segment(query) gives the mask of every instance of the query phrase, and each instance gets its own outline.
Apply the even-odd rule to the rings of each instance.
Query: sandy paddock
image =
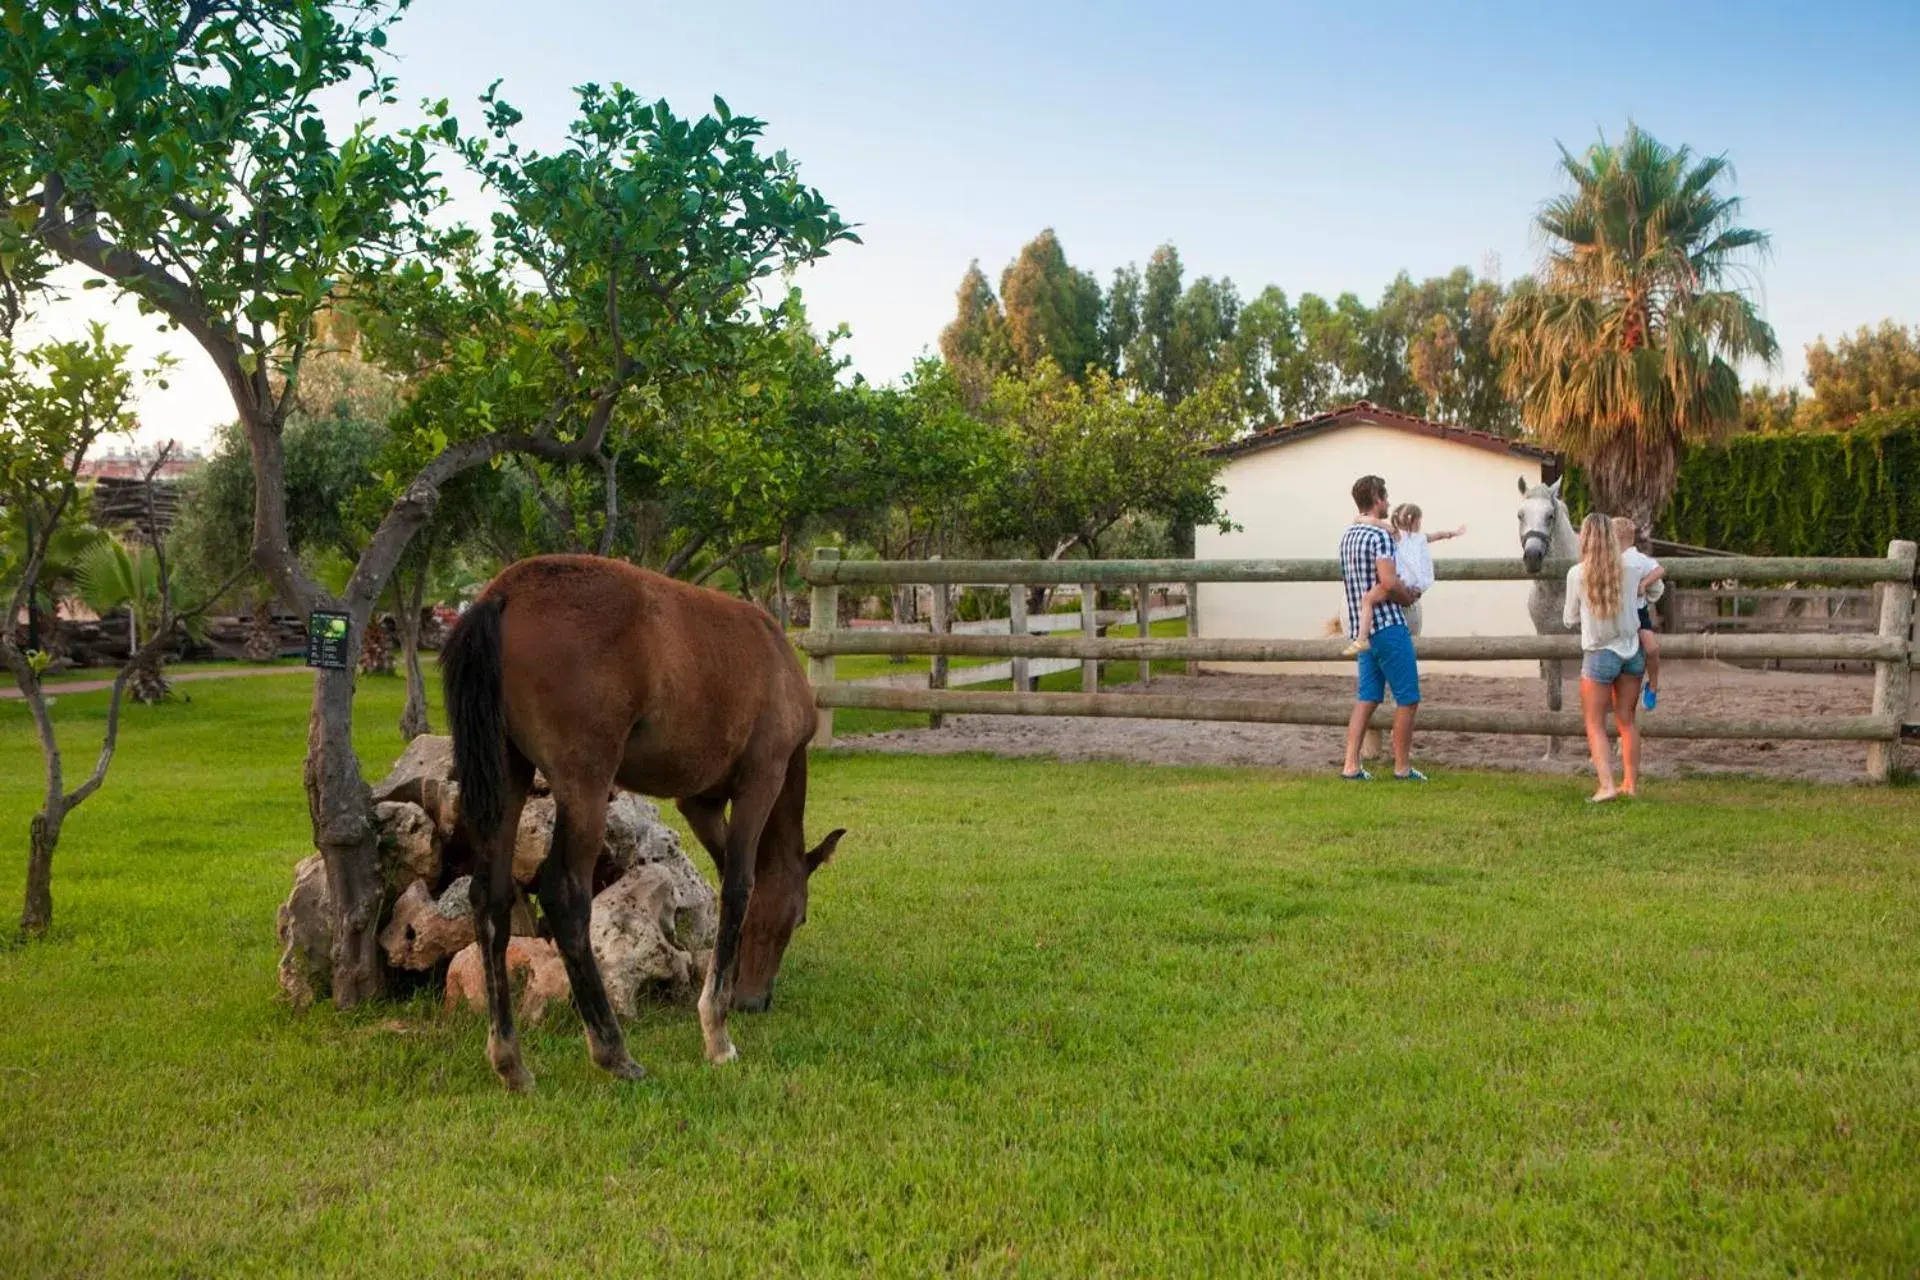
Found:
[[[1063,760],[1120,759],[1145,763],[1259,765],[1311,771],[1339,768],[1344,731],[1331,727],[1067,717],[950,716],[943,730],[904,730],[844,739],[851,748],[931,754],[959,752],[1052,756]],[[1872,675],[1760,671],[1707,662],[1668,663],[1659,711],[1641,713],[1652,718],[1669,711],[1710,716],[1800,716],[1870,712]],[[1768,742],[1647,739],[1644,770],[1652,777],[1732,771],[1829,783],[1863,780],[1867,744],[1848,742]],[[1545,737],[1416,732],[1415,757],[1422,765],[1575,773],[1587,770],[1584,740],[1562,741],[1558,759],[1547,760]],[[1237,698],[1310,697],[1332,701],[1352,698],[1352,680],[1334,675],[1258,676],[1207,674],[1198,677],[1155,679],[1151,692]],[[1428,705],[1545,709],[1545,694],[1541,681],[1436,674],[1422,679]],[[1577,709],[1577,674],[1567,682],[1566,708]]]

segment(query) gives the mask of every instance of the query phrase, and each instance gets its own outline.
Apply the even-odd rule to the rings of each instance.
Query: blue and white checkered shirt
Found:
[[[1341,539],[1340,556],[1347,611],[1347,633],[1350,638],[1358,637],[1363,596],[1378,583],[1377,558],[1391,559],[1394,554],[1393,539],[1386,530],[1372,525],[1356,523],[1349,526]],[[1375,630],[1395,625],[1405,625],[1406,618],[1401,606],[1389,601],[1375,607],[1373,623]]]

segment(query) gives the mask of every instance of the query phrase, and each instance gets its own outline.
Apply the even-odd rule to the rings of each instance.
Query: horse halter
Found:
[[[1551,537],[1547,531],[1536,529],[1529,529],[1522,533],[1521,539],[1524,555],[1532,540],[1538,539],[1541,546],[1541,552],[1543,556],[1550,547]]]

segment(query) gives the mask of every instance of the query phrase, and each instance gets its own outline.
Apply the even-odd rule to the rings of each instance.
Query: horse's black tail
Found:
[[[444,697],[453,743],[454,766],[460,784],[459,815],[478,854],[490,849],[504,818],[507,762],[507,739],[501,687],[502,652],[501,625],[504,603],[497,595],[476,603],[457,621],[441,652]]]

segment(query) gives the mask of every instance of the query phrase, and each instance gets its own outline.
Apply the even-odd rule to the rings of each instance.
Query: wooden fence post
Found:
[[[1872,709],[1874,715],[1891,717],[1896,727],[1892,740],[1869,743],[1866,771],[1870,781],[1889,782],[1898,767],[1900,747],[1899,726],[1905,720],[1909,707],[1912,671],[1909,661],[1898,660],[1877,662]],[[1897,640],[1904,648],[1909,642],[1914,622],[1915,600],[1914,570],[1919,549],[1913,541],[1895,540],[1889,544],[1888,557],[1904,566],[1905,580],[1884,582],[1880,602],[1878,635],[1882,640]]]
[[[1198,582],[1187,582],[1186,587],[1186,634],[1190,639],[1201,636],[1200,628],[1198,604],[1199,588]],[[1189,660],[1186,665],[1186,674],[1190,677],[1197,676],[1201,673],[1198,660]]]
[[[1151,634],[1151,583],[1140,583],[1136,588],[1137,633],[1140,639],[1148,639]],[[1143,658],[1138,665],[1138,681],[1143,685],[1151,684],[1151,660]]]
[[[931,632],[938,635],[948,634],[951,629],[951,586],[945,583],[936,583],[932,589],[932,605]],[[928,688],[942,691],[948,687],[949,659],[946,655],[936,655],[931,660]],[[929,718],[929,728],[938,730],[944,726],[944,715],[934,711]],[[943,558],[938,554],[928,557],[935,562]]]
[[[809,631],[819,636],[826,636],[837,627],[839,589],[837,585],[814,584],[811,589]],[[830,655],[822,657],[810,656],[808,664],[809,683],[815,690],[833,684],[835,676],[835,659]],[[832,746],[834,738],[833,709],[819,707],[816,714],[816,728],[812,744],[819,747]],[[837,561],[840,556],[839,548],[821,547],[813,551],[814,560]]]
[[[1083,635],[1088,638],[1096,638],[1098,634],[1097,610],[1098,586],[1093,583],[1082,583],[1080,587],[1082,628]],[[1097,659],[1084,659],[1082,663],[1082,680],[1083,692],[1090,693],[1099,692],[1099,664]]]
[[[1029,632],[1027,588],[1021,584],[1010,584],[1009,589],[1009,636],[1026,636]],[[1030,691],[1029,680],[1030,663],[1026,657],[1015,657],[1010,660],[1013,691],[1022,693]]]

